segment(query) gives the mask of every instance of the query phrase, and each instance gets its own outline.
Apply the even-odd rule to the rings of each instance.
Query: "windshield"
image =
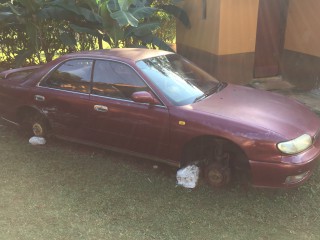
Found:
[[[208,93],[212,94],[217,87],[219,83],[215,78],[197,67],[179,55],[174,54],[165,55],[141,60],[137,62],[137,66],[141,69],[158,88],[163,94],[170,101],[175,105],[184,105],[192,103],[198,100],[200,100],[209,95]]]

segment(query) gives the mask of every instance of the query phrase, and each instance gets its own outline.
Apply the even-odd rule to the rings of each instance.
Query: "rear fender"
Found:
[[[23,118],[27,115],[39,114],[41,116],[46,119],[47,119],[47,117],[45,113],[42,110],[35,106],[22,106],[20,107],[19,107],[16,113],[16,119],[17,123],[21,124],[23,120]]]

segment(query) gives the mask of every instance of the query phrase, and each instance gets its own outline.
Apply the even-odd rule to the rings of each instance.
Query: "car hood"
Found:
[[[215,93],[207,98],[192,105],[193,110],[204,113],[218,116],[238,122],[242,124],[249,125],[272,131],[282,136],[287,139],[293,139],[305,133],[312,135],[316,133],[320,126],[320,121],[318,117],[303,105],[293,100],[278,94],[246,87],[230,84],[219,92]]]

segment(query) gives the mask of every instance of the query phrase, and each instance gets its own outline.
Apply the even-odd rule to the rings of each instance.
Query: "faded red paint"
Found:
[[[0,112],[3,118],[19,124],[17,112],[23,107],[27,106],[35,109],[48,118],[52,128],[52,133],[59,137],[69,140],[111,149],[118,150],[179,166],[186,146],[191,140],[204,136],[213,136],[229,140],[241,148],[250,164],[253,185],[267,187],[289,187],[301,184],[303,181],[296,184],[286,185],[285,181],[286,177],[301,173],[313,169],[316,159],[320,153],[320,144],[319,135],[315,137],[320,128],[320,119],[305,107],[299,103],[279,95],[241,86],[229,84],[220,91],[198,102],[182,106],[176,106],[170,102],[152,82],[135,65],[136,61],[143,59],[172,53],[161,51],[138,49],[116,49],[109,50],[85,52],[66,55],[37,69],[25,80],[17,82],[9,77],[0,81]],[[68,91],[59,91],[37,86],[43,77],[62,62],[75,58],[116,60],[130,65],[144,80],[152,89],[152,93],[140,92],[133,97],[136,101],[122,101],[106,97],[102,98],[91,94],[81,94]],[[293,139],[303,134],[308,134],[315,138],[312,147],[299,154],[289,156],[282,153],[277,149],[276,143]],[[95,106],[107,106],[107,113],[95,110]],[[45,101],[35,101],[35,95],[45,96]],[[148,105],[153,98],[153,103]]]

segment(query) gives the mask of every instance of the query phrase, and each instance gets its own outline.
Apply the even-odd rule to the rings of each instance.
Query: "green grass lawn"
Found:
[[[247,239],[319,239],[320,233],[320,168],[318,167],[312,178],[301,188],[290,190],[267,190],[250,188],[246,189],[236,185],[224,190],[213,190],[202,183],[193,191],[176,186],[175,175],[176,169],[161,165],[156,169],[152,168],[155,163],[121,154],[99,150],[56,140],[50,140],[46,146],[31,146],[26,138],[19,134],[13,128],[4,126],[0,121],[0,240],[19,239],[148,239]]]

